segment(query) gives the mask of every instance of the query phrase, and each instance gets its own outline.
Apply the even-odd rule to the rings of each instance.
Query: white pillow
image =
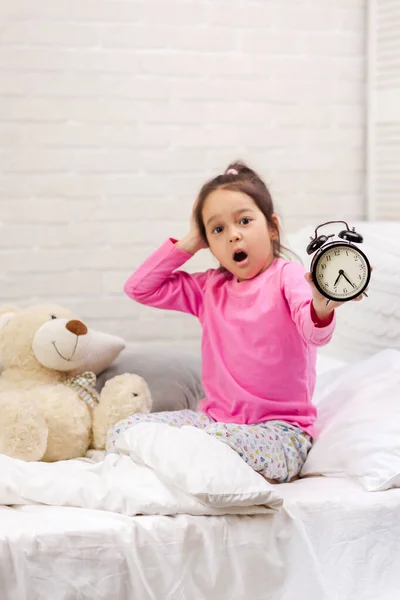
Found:
[[[125,341],[121,338],[117,336],[91,329],[90,328],[87,335],[90,337],[89,350],[88,355],[84,365],[77,370],[71,373],[71,375],[77,374],[86,371],[91,371],[98,375],[113,362],[125,347],[126,345]]]
[[[119,435],[115,443],[118,450],[132,457],[135,462],[146,465],[157,472],[157,474],[208,506],[221,509],[225,508],[258,506],[263,505],[271,509],[278,509],[282,506],[283,498],[277,490],[243,461],[238,454],[224,443],[211,436],[204,431],[190,426],[179,428],[159,423],[139,423]]]
[[[316,364],[316,369],[317,377],[329,371],[340,368],[349,364],[337,358],[324,355],[321,351],[321,349],[318,349],[317,359]]]
[[[374,222],[350,222],[349,226],[355,226],[356,230],[363,235],[364,241],[359,247],[365,252],[374,268],[369,288],[369,297],[359,302],[349,302],[337,311],[337,326],[331,342],[322,350],[323,354],[333,356],[341,360],[352,362],[371,356],[386,348],[400,348],[400,223]],[[312,257],[307,255],[306,248],[318,222],[288,236],[287,244],[302,260],[305,267],[309,269]],[[342,226],[336,225],[321,228],[320,233],[337,233]]]
[[[314,398],[318,412],[314,444],[302,469],[301,476],[318,475],[355,478],[369,491],[379,491],[400,486],[400,352],[393,350],[386,350],[364,361],[324,373],[318,378]]]

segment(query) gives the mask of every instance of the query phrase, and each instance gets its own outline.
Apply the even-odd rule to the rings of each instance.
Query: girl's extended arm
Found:
[[[323,319],[317,314],[313,305],[313,296],[311,287],[305,278],[305,270],[300,264],[293,262],[289,262],[283,267],[281,283],[284,294],[287,300],[292,317],[302,338],[308,343],[320,346],[327,344],[331,339],[335,326],[335,315],[333,311]]]

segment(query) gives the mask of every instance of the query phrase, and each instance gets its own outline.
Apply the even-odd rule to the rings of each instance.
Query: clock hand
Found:
[[[344,273],[343,270],[339,270],[339,274],[334,284],[334,286],[336,286],[338,282],[339,281],[341,276],[345,274]]]
[[[343,271],[343,275],[347,282],[354,288],[356,287],[348,278],[344,272]]]
[[[343,274],[344,276],[344,273],[342,269],[337,273],[339,273],[337,278],[335,282],[334,281],[334,286],[335,288],[340,279]],[[330,302],[329,298],[326,302],[326,305],[327,307]]]
[[[343,275],[348,282],[349,284],[353,286],[353,288],[357,288],[356,287],[347,277],[343,272]],[[365,291],[361,293],[363,294],[362,295],[366,297],[368,297],[368,295]]]

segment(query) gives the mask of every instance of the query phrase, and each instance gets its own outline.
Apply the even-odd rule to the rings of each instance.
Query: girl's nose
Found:
[[[240,235],[239,232],[235,231],[232,231],[230,235],[230,242],[236,242],[240,239]]]

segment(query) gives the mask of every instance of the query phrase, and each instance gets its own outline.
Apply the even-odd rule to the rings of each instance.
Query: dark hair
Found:
[[[207,197],[214,191],[218,189],[224,189],[241,192],[251,197],[259,209],[264,215],[269,226],[276,231],[277,237],[272,240],[274,253],[274,256],[279,257],[281,254],[281,245],[280,241],[279,230],[272,218],[274,211],[273,201],[270,192],[265,184],[258,174],[241,161],[235,161],[228,166],[224,173],[212,179],[204,184],[199,193],[195,206],[194,217],[200,232],[204,240],[207,241],[205,228],[202,216],[202,211]]]

